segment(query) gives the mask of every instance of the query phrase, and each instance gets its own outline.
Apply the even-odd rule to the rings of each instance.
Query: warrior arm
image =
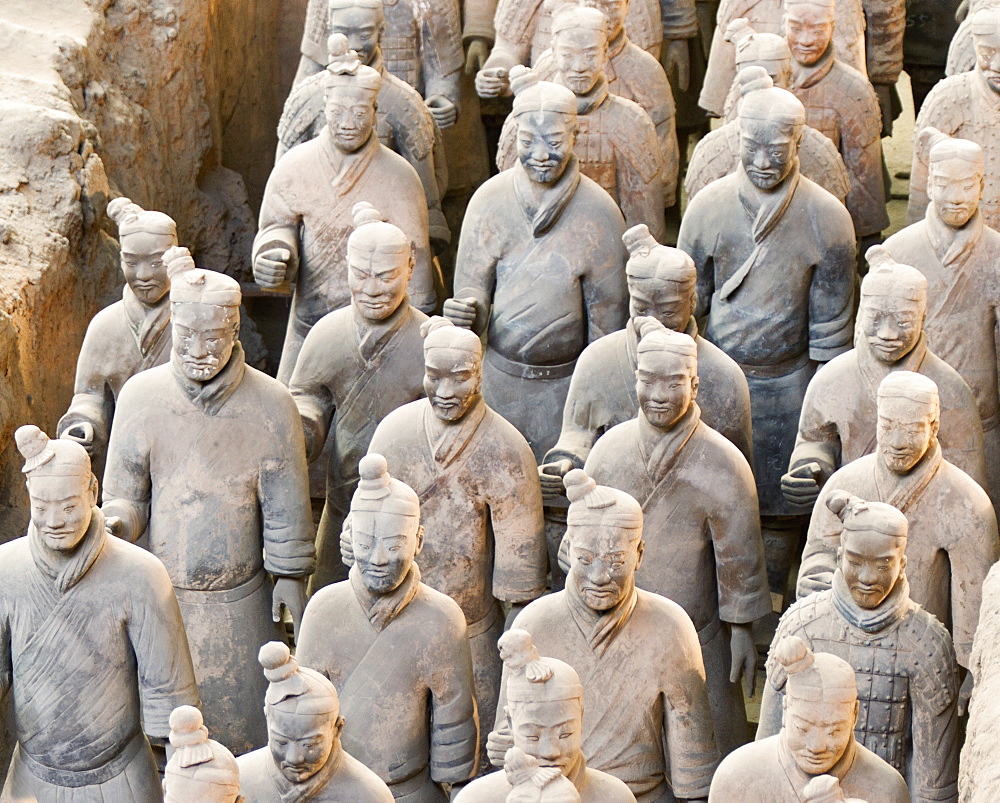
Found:
[[[840,522],[836,515],[826,507],[826,499],[833,489],[828,481],[823,488],[814,506],[809,525],[797,581],[797,596],[801,598],[817,591],[821,591],[831,587],[836,564],[836,551],[839,544]]]
[[[498,0],[494,17],[495,40],[492,51],[484,66],[484,69],[502,68],[508,70],[518,64],[529,64],[531,60],[531,48],[541,3],[534,0]]]
[[[840,465],[842,460],[842,444],[836,424],[823,414],[820,408],[829,397],[831,390],[824,381],[826,368],[821,368],[810,382],[807,388],[801,411],[796,442],[789,463],[789,471],[811,462],[817,462],[822,468],[821,486]]]
[[[968,511],[969,519],[966,526],[958,528],[958,536],[948,549],[949,561],[952,568],[951,591],[951,612],[953,624],[954,648],[958,657],[958,663],[964,667],[969,668],[973,639],[978,626],[982,597],[983,583],[991,567],[1000,557],[1000,538],[998,534],[997,519],[986,493],[976,486],[978,504],[971,494],[967,494],[964,506]]]
[[[664,40],[670,40],[689,39],[695,37],[699,34],[695,0],[659,0],[663,35]]]
[[[0,713],[9,708],[4,703],[7,693],[13,684],[13,668],[11,646],[11,635],[9,619],[6,610],[0,610]],[[0,720],[2,720],[2,714],[0,714]]]
[[[728,7],[734,4],[725,2],[720,5],[710,51],[702,90],[698,99],[698,105],[714,117],[723,117],[726,96],[736,76],[735,65],[735,52],[734,45],[725,39],[725,32],[731,18]]]
[[[902,69],[903,55],[903,37],[906,26],[906,0],[863,0],[864,13],[866,20],[866,60],[868,76],[872,84],[895,84]]]
[[[854,330],[854,310],[856,258],[856,243],[849,216],[843,213],[840,220],[826,218],[816,223],[824,228],[819,237],[822,247],[822,255],[813,272],[809,297],[809,355],[812,360],[823,363],[852,347]],[[844,208],[838,205],[830,208],[840,216]],[[879,183],[881,175],[879,166]]]
[[[593,265],[580,277],[587,320],[587,340],[591,343],[607,334],[623,329],[628,319],[629,298],[624,267],[624,249],[620,247],[621,237],[625,230],[624,219],[616,206],[612,209],[616,217],[613,226],[607,226],[606,237],[610,243],[602,243],[604,254],[596,249],[598,258],[605,264]]]
[[[307,334],[289,384],[289,389],[301,418],[306,456],[310,463],[318,459],[326,441],[336,408],[331,385],[334,380],[334,369],[328,352],[327,329],[322,320]]]
[[[429,234],[431,240],[449,242],[451,238],[451,233],[441,208],[441,196],[446,187],[440,187],[438,181],[435,147],[435,137],[440,135],[429,113],[421,102],[418,115],[405,115],[405,119],[392,120],[394,148],[415,170],[420,180],[427,203]]]
[[[145,422],[135,420],[145,401],[132,393],[134,379],[126,383],[120,395],[117,420],[109,442],[104,481],[102,510],[107,518],[116,517],[121,520],[122,528],[117,534],[130,542],[134,542],[143,534],[149,522],[151,491],[150,465]]]
[[[581,355],[574,370],[562,415],[562,427],[558,441],[544,456],[543,465],[566,459],[570,460],[575,468],[583,468],[601,430],[606,428],[610,422],[600,415],[595,392],[603,380],[604,367],[591,349],[585,349]]]
[[[479,721],[476,705],[471,652],[465,629],[465,617],[456,606],[434,654],[434,670],[430,676],[429,684],[432,697],[430,761],[430,776],[436,783],[459,783],[470,779],[477,773],[479,762]]]
[[[251,258],[254,263],[263,252],[278,248],[287,249],[290,253],[284,280],[290,283],[295,281],[300,255],[299,229],[302,222],[302,214],[294,209],[283,196],[282,189],[285,182],[283,176],[289,160],[283,158],[272,171],[267,183],[262,201],[257,234],[254,239]]]
[[[439,0],[427,5],[419,37],[421,66],[424,80],[424,97],[429,98],[435,95],[442,95],[459,108],[461,103],[460,82],[464,60],[462,41],[461,12],[458,0]]]
[[[862,237],[880,233],[890,224],[886,208],[885,187],[882,173],[881,120],[878,99],[870,85],[866,84],[868,99],[863,103],[858,103],[853,113],[847,115],[848,120],[841,130],[841,153],[851,179],[851,187],[845,203],[852,216],[856,235]]]
[[[413,244],[414,269],[408,285],[411,305],[428,314],[433,314],[438,304],[435,276],[439,269],[433,259],[429,239],[429,217],[423,187],[420,183],[419,176],[414,173],[415,184],[408,196],[397,208],[395,219],[402,230],[408,234]]]
[[[671,198],[667,196],[661,159],[654,159],[650,170],[644,170],[638,159],[648,159],[650,154],[662,156],[658,148],[658,140],[653,126],[641,127],[637,125],[635,130],[628,132],[630,138],[634,138],[639,149],[628,148],[635,153],[618,152],[616,160],[616,173],[619,203],[628,228],[644,222],[657,242],[664,242],[666,238],[666,228],[663,210]],[[648,134],[643,140],[638,139],[644,133]],[[676,189],[676,172],[674,178],[674,189]]]
[[[318,69],[311,71],[314,73],[319,71],[327,62],[328,5],[327,0],[308,0],[300,49],[303,59],[316,64]],[[295,84],[299,81],[302,76],[296,76]],[[302,72],[302,62],[298,71]]]
[[[683,217],[679,231],[677,247],[691,256],[696,265],[697,275],[696,297],[697,304],[694,316],[699,321],[709,315],[715,285],[714,258],[709,250],[710,244],[701,238],[702,232],[699,227],[711,214],[710,210],[701,210],[699,200],[703,197],[700,195],[690,201],[689,211]]]
[[[784,692],[775,689],[769,678],[764,681],[760,710],[758,727],[755,736],[755,740],[760,740],[777,734],[781,730]]]
[[[474,39],[482,39],[492,44],[495,38],[494,20],[497,4],[497,0],[464,0],[463,6],[464,12],[463,42],[468,43]]]
[[[487,328],[496,284],[496,266],[500,257],[494,256],[491,247],[498,236],[490,230],[490,221],[493,216],[491,208],[493,199],[483,194],[491,188],[487,183],[477,191],[470,202],[463,224],[455,262],[454,297],[459,299],[470,297],[476,300],[476,319],[472,327],[475,334],[482,334]]]
[[[94,328],[93,320],[86,333],[77,363],[73,398],[67,411],[57,423],[57,437],[61,437],[66,430],[81,423],[88,423],[93,427],[94,435],[92,444],[88,451],[103,449],[107,442],[114,410],[115,399],[107,377],[97,369],[100,364],[98,355],[107,348],[96,341],[100,339]]]
[[[984,453],[984,437],[982,425],[974,395],[965,382],[960,380],[960,397],[953,406],[949,405],[947,410],[942,402],[941,421],[941,430],[938,435],[945,459],[964,471],[984,489],[988,487]]]

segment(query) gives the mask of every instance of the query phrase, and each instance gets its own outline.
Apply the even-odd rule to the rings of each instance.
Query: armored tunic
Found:
[[[908,12],[927,22],[921,26],[921,32],[933,39],[934,45],[925,44],[919,53],[923,58],[913,60],[917,64],[940,65],[942,52],[947,51],[945,74],[951,76],[974,70],[976,66],[976,56],[972,33],[972,18],[979,9],[991,7],[991,0],[970,0],[966,15],[959,25],[956,20],[957,2],[953,0],[943,3],[932,0],[909,0]],[[907,37],[907,51],[910,50],[910,37]]]
[[[606,78],[602,78],[587,96],[578,96],[577,130],[574,151],[582,173],[596,182],[608,192],[623,212],[627,228],[644,222],[658,241],[665,239],[664,198],[663,174],[672,171],[676,185],[677,164],[666,172],[661,165],[656,131],[647,114],[635,103],[609,93]],[[497,154],[497,167],[504,171],[517,163],[516,137],[517,127],[516,120],[511,114],[505,122],[500,138]]]
[[[291,801],[308,801],[312,803],[392,803],[394,798],[384,782],[372,771],[344,750],[340,750],[319,772],[304,783],[294,786],[284,778],[276,764],[269,747],[264,747],[238,757],[240,791],[245,803],[271,803],[285,800],[284,795],[299,793],[299,797],[291,797]]]
[[[903,575],[884,602],[874,610],[861,609],[854,601],[839,569],[834,576],[834,588],[800,599],[781,617],[772,645],[793,634],[802,639],[811,650],[833,654],[848,662],[856,672],[859,708],[854,738],[897,769],[907,779],[912,803],[957,800],[958,745],[957,717],[958,681],[952,640],[941,623],[909,598],[907,581]],[[767,661],[769,692],[762,701],[760,738],[775,734],[780,724],[781,701],[787,676],[784,668],[773,658],[773,650]]]

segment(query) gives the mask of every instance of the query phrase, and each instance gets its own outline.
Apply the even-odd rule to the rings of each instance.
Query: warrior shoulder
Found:
[[[958,691],[957,661],[951,636],[937,618],[914,603],[914,607],[900,627],[900,638],[905,650],[913,659],[910,679],[912,691],[936,714],[940,713],[956,700]]]

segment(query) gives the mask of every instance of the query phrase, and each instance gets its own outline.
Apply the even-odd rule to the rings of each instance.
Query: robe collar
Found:
[[[365,367],[383,348],[388,340],[409,320],[410,304],[409,296],[405,294],[403,299],[395,310],[386,318],[377,321],[373,321],[364,317],[353,303],[351,304],[353,328],[361,367]]]
[[[606,74],[602,72],[599,77],[594,87],[586,95],[577,95],[577,111],[578,115],[586,115],[594,111],[604,103],[609,95],[608,82]]]
[[[633,578],[630,582],[630,587],[623,599],[610,610],[599,612],[589,607],[579,595],[573,583],[567,583],[565,590],[568,607],[571,617],[591,648],[599,657],[603,656],[615,639],[628,623],[634,611],[638,596]]]
[[[381,74],[384,75],[386,74],[384,58],[380,46],[376,46],[371,60],[368,65],[367,65]]]
[[[934,203],[929,202],[925,217],[928,236],[935,254],[940,262],[948,268],[957,269],[963,266],[979,244],[985,226],[981,212],[978,208],[973,216],[963,227],[956,229],[948,225],[941,219]]]
[[[835,52],[832,39],[826,50],[816,63],[807,67],[799,64],[793,60],[793,66],[792,89],[806,89],[815,85],[830,73],[835,61]]]
[[[343,748],[337,744],[324,765],[312,776],[301,783],[293,783],[287,780],[273,761],[269,762],[270,771],[280,797],[280,803],[304,803],[314,798],[325,789],[331,779],[338,771],[342,762]]]
[[[993,91],[986,78],[980,70],[977,68],[972,70],[973,75],[972,79],[982,99],[987,107],[994,113],[1000,112],[1000,94]]]
[[[321,162],[325,167],[331,191],[338,196],[344,196],[351,192],[359,180],[366,172],[371,161],[381,146],[373,127],[368,139],[359,149],[351,153],[343,153],[335,144],[329,127],[325,125],[319,135],[321,143]]]
[[[533,189],[534,184],[523,168],[516,168],[513,179],[513,187],[515,196],[532,229],[534,238],[540,237],[555,225],[565,208],[573,198],[580,181],[580,171],[576,155],[572,153],[563,173],[555,184],[544,188],[540,195],[540,201],[536,201],[536,194]]]
[[[667,476],[673,467],[701,421],[700,407],[693,401],[680,420],[667,430],[656,427],[650,423],[640,408],[638,415],[638,439],[640,450],[650,477],[656,482]]]
[[[156,304],[149,306],[140,301],[127,283],[123,290],[123,304],[128,325],[141,355],[146,357],[160,346],[168,330],[171,309],[168,292]]]
[[[897,581],[886,598],[875,609],[866,609],[859,606],[852,596],[841,570],[837,568],[834,573],[832,585],[832,596],[833,606],[841,617],[854,627],[870,634],[881,632],[902,618],[913,606],[909,593],[909,587],[905,572],[901,572]]]
[[[801,796],[804,788],[814,776],[803,772],[796,762],[787,747],[783,736],[779,734],[778,743],[778,757],[779,763],[794,791],[797,796]],[[825,773],[836,777],[842,781],[852,771],[857,752],[857,743],[853,735],[844,753],[835,765]],[[804,801],[804,796],[798,798]]]
[[[618,34],[608,42],[607,59],[609,63],[621,53],[624,49],[629,40],[623,24]],[[613,80],[613,76],[610,72],[607,76],[608,80]]]
[[[435,462],[447,466],[460,456],[479,428],[486,414],[487,406],[481,394],[479,398],[460,420],[452,422],[443,421],[437,417],[429,400],[424,410],[424,427],[430,451]]]
[[[245,356],[241,343],[237,340],[234,345],[229,361],[217,375],[205,382],[192,381],[185,376],[181,368],[180,361],[175,352],[171,353],[171,365],[175,379],[187,399],[195,406],[208,415],[214,416],[222,409],[241,384],[246,372]]]
[[[364,584],[361,573],[356,564],[349,570],[349,579],[357,600],[367,615],[369,622],[380,633],[398,616],[415,597],[421,582],[421,573],[415,561],[401,583],[397,588],[385,595],[372,595]]]
[[[578,755],[578,759],[569,770],[566,776],[579,791],[586,779],[587,764],[582,748]]]
[[[879,500],[890,505],[905,514],[910,506],[919,498],[936,475],[943,461],[939,440],[935,437],[926,453],[911,470],[904,475],[897,474],[889,469],[879,456],[874,462],[874,480]]]
[[[877,391],[882,380],[891,373],[897,371],[910,371],[918,374],[928,351],[926,335],[922,330],[916,343],[911,350],[895,363],[888,364],[876,357],[859,325],[855,334],[855,349],[862,386],[871,400],[877,400]]]
[[[57,589],[60,594],[66,593],[81,580],[101,554],[107,538],[105,517],[101,509],[95,506],[92,510],[91,522],[86,532],[71,554],[62,553],[48,548],[33,524],[29,523],[28,536],[29,551],[36,567],[44,574],[54,580]]]

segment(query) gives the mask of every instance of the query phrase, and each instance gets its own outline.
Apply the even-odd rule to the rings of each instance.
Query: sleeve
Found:
[[[799,570],[797,582],[797,596],[801,599],[812,593],[830,588],[836,566],[836,553],[840,538],[841,526],[839,518],[826,507],[826,498],[836,488],[832,477],[824,486],[813,508]]]
[[[2,714],[11,708],[4,702],[8,692],[11,688],[13,683],[13,664],[10,621],[5,598],[0,598],[0,725],[2,725]],[[6,723],[9,730],[12,723]]]
[[[698,25],[695,0],[659,0],[664,40],[673,40],[693,38],[698,35]]]
[[[872,84],[895,84],[902,69],[903,55],[903,38],[906,25],[906,0],[863,0],[864,13],[866,20],[866,63],[869,78]]]
[[[584,301],[587,317],[588,342],[592,342],[607,334],[622,329],[627,324],[629,303],[625,269],[625,257],[621,237],[625,230],[625,223],[620,211],[609,198],[607,210],[613,217],[596,212],[606,219],[596,221],[595,229],[601,233],[597,246],[591,252],[601,264],[591,264],[581,277]]]
[[[254,262],[260,253],[275,248],[285,248],[291,252],[287,281],[294,282],[300,255],[299,230],[302,220],[302,215],[294,210],[284,195],[285,173],[290,159],[282,158],[273,168],[266,185],[262,201],[257,234],[254,239],[251,258]]]
[[[849,217],[839,205],[831,208],[832,215],[815,221],[823,229],[818,234],[818,241],[824,244],[822,255],[813,272],[809,297],[809,356],[813,361],[826,362],[852,347],[854,332],[854,310],[856,279],[856,241]],[[878,179],[881,184],[881,170],[879,166]],[[833,216],[841,217],[842,223]]]
[[[497,255],[499,251],[498,234],[493,230],[489,222],[495,218],[494,206],[496,199],[490,197],[494,188],[489,181],[478,189],[471,200],[462,225],[455,263],[454,298],[474,297],[477,303],[477,318],[472,329],[479,335],[485,331],[489,318],[495,291]]]
[[[441,208],[441,189],[439,185],[436,167],[435,139],[439,132],[429,112],[421,101],[419,109],[411,107],[398,119],[392,119],[395,149],[415,170],[420,180],[426,201],[428,213],[429,238],[448,242],[452,236]],[[420,100],[417,94],[415,100]]]
[[[144,407],[142,399],[134,398],[132,380],[128,381],[120,394],[117,414],[109,444],[104,479],[102,510],[106,517],[119,517],[123,523],[125,540],[133,542],[144,533],[149,522],[151,491],[149,447],[143,422],[136,420],[136,413]]]
[[[862,88],[865,96],[856,100],[851,110],[844,109],[846,119],[841,121],[841,138],[840,151],[851,178],[851,187],[846,200],[846,205],[852,216],[856,235],[862,237],[877,234],[889,226],[889,219],[886,209],[885,185],[882,171],[881,118],[878,99],[872,86],[866,82]]]
[[[591,351],[585,349],[575,366],[563,411],[561,432],[558,441],[545,455],[542,462],[547,463],[565,459],[571,460],[575,468],[583,468],[598,436],[599,430],[608,424],[607,416],[600,416],[600,406],[596,393],[600,379],[607,371]]]
[[[719,7],[703,85],[697,104],[717,118],[723,116],[726,96],[736,77],[735,62],[735,50],[733,44],[725,40],[725,32],[729,22],[740,15],[735,0],[723,0]]]
[[[178,604],[166,570],[158,561],[149,560],[142,556],[147,567],[145,582],[137,583],[132,589],[133,597],[131,615],[127,626],[136,661],[144,732],[152,737],[166,738],[170,732],[169,717],[174,708],[183,705],[199,706],[200,702],[187,640]]]
[[[476,706],[471,651],[466,633],[464,616],[455,604],[447,625],[442,634],[439,648],[435,653],[435,666],[429,682],[432,697],[430,761],[430,776],[436,783],[459,783],[470,779],[477,773],[479,760],[479,721]]]
[[[1000,539],[995,512],[986,494],[979,486],[971,486],[967,494],[956,493],[966,497],[960,507],[956,506],[961,512],[956,516],[941,512],[942,517],[952,521],[951,527],[956,536],[948,551],[952,574],[951,584],[951,612],[954,647],[961,665],[968,668],[974,638],[979,621],[983,583],[990,569],[1000,558]],[[954,522],[955,518],[966,519],[964,523]],[[941,529],[945,529],[947,522],[942,520]]]
[[[635,116],[638,124],[616,139],[616,172],[618,200],[628,228],[640,223],[645,223],[658,243],[666,240],[666,224],[663,210],[673,196],[668,197],[664,183],[663,168],[655,130],[644,114]],[[676,190],[676,173],[674,173],[674,190]]]
[[[323,645],[329,642],[330,637],[329,620],[333,614],[328,603],[328,598],[324,588],[315,593],[309,600],[304,611],[296,644],[296,657],[300,664],[319,672],[332,681],[330,669],[330,659],[323,649]]]
[[[822,366],[809,382],[802,406],[795,445],[788,466],[788,471],[811,462],[817,462],[821,466],[822,474],[820,485],[828,479],[840,465],[842,460],[842,446],[839,431],[836,424],[823,410],[824,404],[836,397],[832,388],[825,380],[830,374],[831,366]]]
[[[755,735],[755,740],[761,740],[778,734],[782,725],[782,713],[784,696],[783,685],[781,690],[776,689],[769,677],[764,681],[757,729]]]
[[[99,369],[98,353],[108,350],[108,345],[98,343],[99,338],[92,320],[85,336],[77,362],[73,397],[67,412],[59,419],[55,435],[60,438],[66,430],[79,423],[90,423],[94,430],[93,446],[90,451],[94,454],[102,453],[107,443],[114,410],[114,397],[105,375]]]
[[[463,40],[467,42],[474,38],[482,38],[492,43],[495,38],[494,21],[497,5],[497,0],[465,0],[463,5],[464,13],[464,21]]]
[[[408,286],[411,305],[428,314],[432,314],[438,306],[437,287],[443,285],[437,264],[434,260],[429,241],[429,223],[428,210],[424,189],[416,172],[408,168],[412,182],[400,188],[399,197],[394,201],[395,210],[386,210],[388,219],[393,220],[408,236],[413,245],[414,267]]]
[[[981,419],[978,413],[978,408],[972,391],[961,377],[956,377],[955,382],[957,392],[949,395],[951,399],[942,399],[941,424],[938,436],[945,459],[964,471],[983,488],[988,487],[984,453],[984,438]]]
[[[697,304],[694,317],[699,320],[708,316],[715,287],[714,260],[709,245],[704,241],[699,226],[709,213],[708,210],[700,210],[705,196],[700,195],[690,201],[689,207],[682,219],[678,237],[677,247],[688,254],[695,262],[697,273],[697,281],[696,292]]]
[[[334,381],[334,370],[327,339],[329,327],[321,320],[306,336],[289,384],[289,389],[299,413],[305,438],[305,452],[309,463],[318,459],[323,449],[333,418],[336,407],[330,384]]]
[[[424,17],[422,21],[420,37],[420,55],[424,81],[424,96],[443,95],[453,102],[459,108],[461,104],[460,81],[464,64],[464,53],[462,45],[462,30],[459,0],[438,0],[422,6]]]
[[[271,409],[270,420],[277,431],[272,442],[271,454],[265,456],[260,468],[258,498],[261,507],[266,570],[276,576],[299,577],[311,574],[315,569],[315,536],[309,492],[309,480],[302,426],[296,406],[289,393],[282,387],[282,398]]]
[[[320,65],[326,65],[328,56],[327,50],[328,12],[328,0],[308,0],[306,11],[305,23],[300,48],[301,53]]]
[[[537,24],[537,18],[541,3],[534,0],[498,0],[494,17],[495,41],[492,51],[484,66],[485,69],[502,68],[509,70],[516,64],[530,64],[531,46]]]

